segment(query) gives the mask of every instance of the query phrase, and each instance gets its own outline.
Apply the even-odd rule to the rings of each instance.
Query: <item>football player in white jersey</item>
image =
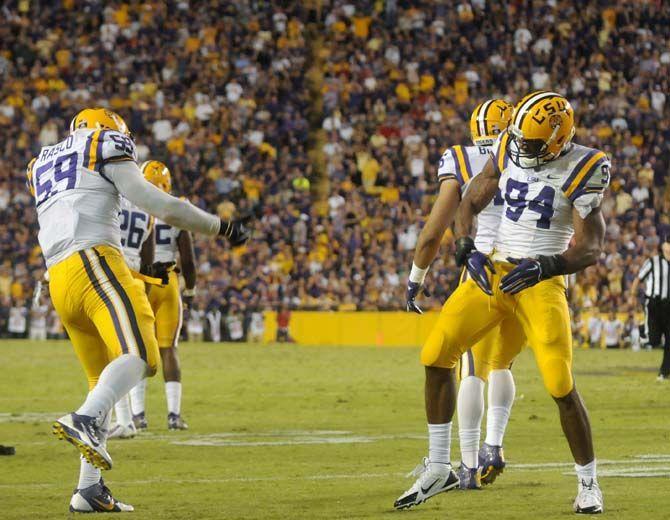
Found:
[[[501,133],[494,147],[492,158],[471,184],[458,210],[455,227],[457,264],[467,268],[470,278],[459,286],[444,305],[440,317],[422,350],[421,361],[426,366],[444,366],[451,369],[441,389],[451,412],[456,402],[455,368],[464,350],[473,345],[506,319],[517,319],[534,353],[545,387],[557,403],[562,426],[576,464],[578,491],[573,506],[575,512],[590,514],[603,512],[603,500],[596,476],[596,464],[588,415],[573,380],[570,321],[564,275],[579,271],[596,262],[601,252],[605,234],[605,223],[599,207],[610,178],[610,164],[605,152],[572,143],[575,128],[573,109],[566,98],[556,93],[541,91],[526,95],[516,106],[508,130]],[[491,255],[478,251],[470,235],[474,216],[489,204],[499,187],[504,199],[502,218]],[[441,447],[447,450],[451,439],[447,433]]]
[[[403,509],[419,504],[441,492],[460,487],[464,489],[479,489],[481,471],[478,454],[481,426],[484,410],[483,392],[485,383],[490,376],[488,421],[487,440],[492,444],[485,444],[481,449],[482,463],[486,467],[488,484],[505,468],[502,452],[502,439],[509,417],[515,391],[513,378],[509,369],[513,356],[524,346],[525,338],[514,322],[508,320],[490,333],[464,354],[461,364],[458,406],[462,459],[459,476],[452,470],[448,451],[443,450],[439,441],[451,428],[451,423],[445,420],[447,411],[439,392],[444,378],[448,377],[449,369],[437,365],[426,368],[425,396],[429,435],[429,455],[416,470],[418,480],[395,501],[395,508]],[[418,240],[407,288],[407,310],[422,313],[416,302],[431,263],[437,254],[444,233],[452,223],[462,195],[466,192],[472,178],[480,172],[490,157],[492,146],[511,118],[513,106],[501,99],[491,99],[477,106],[471,115],[470,132],[474,146],[455,146],[447,149],[441,158],[438,170],[440,190],[429,217]],[[499,193],[479,215],[476,239],[479,249],[490,252],[499,226],[503,201]],[[502,356],[502,341],[508,342],[508,357]]]
[[[70,510],[76,512],[113,511],[132,511],[133,507],[115,500],[101,478],[100,469],[110,469],[113,462],[106,448],[106,433],[112,406],[143,378],[155,374],[158,362],[158,347],[154,327],[154,318],[143,284],[132,276],[121,252],[119,219],[121,195],[139,207],[173,225],[211,236],[224,235],[234,245],[244,243],[251,235],[243,222],[222,220],[163,192],[145,180],[136,162],[135,146],[124,120],[117,114],[105,109],[84,109],[73,118],[67,138],[53,146],[45,146],[27,167],[27,183],[36,204],[39,227],[39,241],[49,273],[51,298],[87,376],[90,390],[83,404],[74,412],[61,417],[53,425],[54,434],[74,445],[82,456],[79,482],[70,502]]]
[[[195,256],[190,232],[173,226],[157,219],[154,228],[154,265],[165,266],[175,266],[179,258],[180,273],[184,278],[184,289],[180,297],[178,273],[172,269],[167,275],[167,283],[163,285],[147,285],[149,301],[156,317],[156,332],[162,364],[167,405],[167,422],[169,430],[186,430],[188,426],[181,416],[181,398],[182,392],[181,371],[177,348],[182,322],[183,309],[182,302],[189,308],[195,294],[196,275]],[[166,165],[153,159],[142,164],[141,169],[146,179],[161,190],[169,194],[172,189],[171,174]],[[141,431],[148,427],[145,413],[146,378],[130,392],[134,426]]]

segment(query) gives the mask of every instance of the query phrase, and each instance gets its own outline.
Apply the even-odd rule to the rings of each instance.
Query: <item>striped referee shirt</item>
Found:
[[[670,298],[670,262],[662,255],[656,255],[646,260],[641,269],[638,275],[639,280],[645,282],[645,294],[647,298],[657,298],[666,299]]]

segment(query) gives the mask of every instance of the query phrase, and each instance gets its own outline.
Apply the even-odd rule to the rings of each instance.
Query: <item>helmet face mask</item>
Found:
[[[549,153],[547,143],[540,139],[524,139],[523,136],[518,136],[516,129],[510,129],[510,138],[508,141],[506,151],[510,159],[515,165],[525,169],[538,167],[554,158],[553,154]]]

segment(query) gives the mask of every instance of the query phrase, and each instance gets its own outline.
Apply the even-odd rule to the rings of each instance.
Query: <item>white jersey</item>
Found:
[[[501,173],[499,187],[504,203],[501,220],[494,246],[496,260],[503,260],[507,257],[519,258],[558,254],[566,250],[574,233],[573,218],[573,208],[577,210],[581,218],[586,218],[602,201],[603,193],[610,183],[610,162],[605,153],[599,150],[575,144],[566,152],[556,159],[537,168],[522,168],[512,163],[507,156],[506,147],[509,135],[504,131],[494,145],[493,152],[494,165]]]
[[[451,178],[457,180],[463,195],[467,189],[471,180],[482,171],[491,155],[491,147],[479,146],[462,146],[458,145],[447,149],[441,158],[438,170],[438,177],[440,181]],[[489,204],[477,217],[477,228],[475,243],[477,249],[487,254],[492,251],[500,222],[502,213],[503,200],[498,189],[495,197]]]
[[[129,267],[135,271],[139,272],[141,265],[141,251],[144,244],[149,237],[152,231],[154,218],[144,211],[140,209],[125,198],[121,198],[121,205],[120,220],[121,242],[124,256]]]
[[[35,199],[40,229],[38,239],[48,268],[80,250],[100,245],[107,245],[121,249],[119,226],[120,196],[113,182],[104,175],[104,164],[127,160],[136,161],[135,144],[129,137],[111,130],[78,129],[56,145],[43,147],[38,156],[27,166],[28,185]]]
[[[155,228],[155,262],[176,262],[178,248],[177,239],[181,230],[156,219]]]

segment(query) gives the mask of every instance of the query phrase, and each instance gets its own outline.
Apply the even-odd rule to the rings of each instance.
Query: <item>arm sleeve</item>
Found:
[[[137,164],[131,161],[123,161],[105,165],[105,175],[110,178],[122,195],[135,205],[168,224],[181,229],[212,236],[218,234],[220,227],[220,219],[216,216],[203,211],[188,202],[169,195],[165,193],[144,179]]]

